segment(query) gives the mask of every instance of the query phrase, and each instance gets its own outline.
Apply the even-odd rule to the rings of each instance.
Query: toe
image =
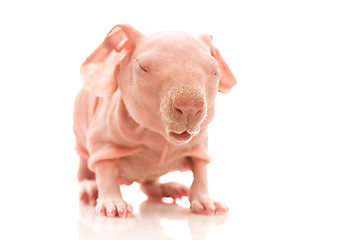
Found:
[[[223,214],[227,214],[228,212],[228,208],[226,204],[222,202],[212,201],[214,200],[208,199],[204,199],[202,200],[193,200],[191,203],[191,208],[194,212],[207,215]]]
[[[98,195],[98,190],[96,185],[95,180],[83,179],[85,180],[80,181],[79,184],[79,190],[80,202],[84,204],[95,206],[97,197]]]
[[[175,194],[174,193],[175,198],[180,198],[184,196],[187,196],[188,194],[188,188],[185,186],[181,185],[180,187],[176,189]]]
[[[188,196],[188,187],[185,186],[179,190],[182,192],[180,192],[182,196]]]
[[[198,201],[192,201],[191,206],[191,208],[194,212],[204,214],[205,212],[204,206]]]
[[[94,206],[96,205],[96,201],[98,197],[98,192],[97,190],[93,190],[88,197],[89,203],[89,205]]]
[[[126,217],[126,205],[124,203],[120,203],[118,204],[117,205],[117,212],[119,217]]]
[[[106,211],[104,205],[102,204],[97,204],[96,209],[95,207],[97,215],[101,216],[105,216]]]
[[[214,202],[214,204],[216,208],[215,213],[218,214],[227,214],[229,210],[226,204],[222,202]]]
[[[128,204],[126,208],[126,217],[130,217],[132,215],[133,211],[133,206]]]
[[[122,198],[105,198],[107,199],[98,198],[98,203],[96,207],[96,211],[98,215],[112,217],[118,216],[121,217],[127,217],[131,215],[133,211],[133,207],[125,202]]]
[[[188,192],[188,187],[185,186],[181,184],[174,182],[170,182],[168,183],[162,184],[162,191],[164,196],[174,198],[174,199],[184,197],[182,196],[187,196]]]
[[[106,208],[106,215],[109,217],[114,217],[116,214],[116,207],[113,205],[108,205]]]
[[[87,205],[88,203],[88,194],[86,192],[82,192],[78,195],[80,195],[79,198],[80,202]]]
[[[211,215],[213,215],[215,212],[216,208],[213,201],[209,200],[204,203],[204,207],[206,214]]]
[[[167,194],[165,194],[165,196],[170,197],[174,199],[182,197],[182,195],[180,189],[172,189],[168,190]]]

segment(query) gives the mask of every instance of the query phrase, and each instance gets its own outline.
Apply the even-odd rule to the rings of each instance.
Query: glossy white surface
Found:
[[[359,1],[324,1],[320,0],[290,1],[182,1],[176,4],[172,1],[47,1],[34,0],[30,1],[0,1],[0,239],[218,239],[293,239],[338,239],[361,240],[361,70],[361,10]],[[72,115],[74,98],[81,85],[79,66],[113,26],[119,23],[130,23],[147,34],[159,30],[179,29],[196,34],[206,32],[214,36],[214,41],[239,81],[231,95],[217,95],[216,116],[209,129],[211,163],[209,167],[209,187],[213,198],[226,202],[231,210],[228,217],[218,216],[210,217],[191,214],[188,209],[172,205],[143,203],[146,199],[136,184],[124,189],[124,198],[136,208],[135,216],[129,219],[109,219],[95,216],[92,208],[78,206],[76,172],[78,159],[73,150]],[[191,174],[177,174],[166,176],[165,181],[177,181],[190,185]]]
[[[189,208],[185,208],[175,204],[169,204],[158,202],[152,202],[144,201],[136,211],[133,217],[126,219],[114,218],[110,218],[95,216],[93,208],[81,206],[79,209],[78,228],[79,239],[158,239],[217,239],[228,232],[222,227],[228,219],[228,216],[204,216],[191,213]],[[213,234],[216,230],[216,235]]]

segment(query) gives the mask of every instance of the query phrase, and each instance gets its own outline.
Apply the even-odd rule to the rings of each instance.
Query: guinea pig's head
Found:
[[[102,58],[97,61],[90,59],[83,64],[82,71],[83,75],[89,75],[90,68],[85,65],[93,65],[93,69],[100,68],[96,71],[92,70],[92,77],[103,70],[101,80],[92,80],[98,82],[100,86],[95,86],[87,87],[98,92],[97,96],[107,96],[119,88],[125,105],[133,119],[142,126],[160,134],[170,143],[179,145],[189,142],[194,136],[198,134],[201,128],[208,125],[213,118],[216,94],[218,92],[228,93],[237,81],[217,49],[211,44],[211,36],[204,34],[198,37],[180,32],[166,32],[156,33],[145,37],[129,25],[118,25],[113,28],[104,41],[93,54],[102,54]],[[110,72],[106,73],[105,69],[109,69]]]

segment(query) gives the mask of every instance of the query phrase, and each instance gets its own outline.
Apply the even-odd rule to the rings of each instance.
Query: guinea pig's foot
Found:
[[[191,207],[192,211],[196,213],[208,215],[223,214],[227,214],[229,210],[226,204],[222,202],[215,201],[211,199],[208,197],[201,197],[199,198],[195,198],[189,202],[191,202]]]
[[[159,185],[162,191],[163,197],[170,197],[174,199],[183,197],[188,195],[188,187],[185,186],[185,185],[174,182],[167,182],[169,183],[164,183]]]
[[[143,191],[148,197],[155,198],[170,197],[174,199],[181,198],[188,195],[188,189],[185,185],[174,182],[162,183],[160,183],[156,181],[149,181],[144,183],[143,184],[142,182],[141,187]]]
[[[95,180],[86,179],[79,181],[79,194],[80,202],[87,205],[95,206],[96,202],[96,200],[98,197],[98,189]]]
[[[102,198],[98,198],[96,208],[96,213],[101,216],[115,217],[116,216],[122,217],[122,218],[131,216],[133,212],[133,207],[125,201],[120,197],[106,197]]]

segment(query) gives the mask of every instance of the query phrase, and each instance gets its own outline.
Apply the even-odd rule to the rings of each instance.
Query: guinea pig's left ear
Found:
[[[86,90],[100,97],[104,97],[113,93],[118,87],[115,77],[115,71],[118,65],[124,67],[128,64],[131,55],[138,41],[142,36],[142,34],[130,25],[123,24],[114,26],[110,32],[107,35],[104,40],[84,62],[81,67],[81,76]]]
[[[207,34],[202,34],[201,33],[200,38],[206,45],[210,49],[211,55],[215,58],[218,63],[220,71],[220,81],[218,91],[222,93],[229,93],[233,87],[237,84],[237,81],[235,77],[229,67],[216,47],[214,47],[211,41],[212,40],[212,36]]]

